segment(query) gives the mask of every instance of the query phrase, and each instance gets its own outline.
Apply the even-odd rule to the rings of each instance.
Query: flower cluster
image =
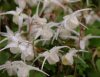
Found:
[[[86,22],[86,24],[92,24],[95,20],[99,20],[100,22],[100,18],[97,17],[94,13],[91,8],[79,9],[81,10],[74,11],[68,6],[64,5],[64,3],[73,3],[81,1],[79,0],[15,0],[15,3],[19,6],[15,8],[17,9],[16,10],[8,11],[9,12],[0,13],[0,16],[4,15],[9,14],[13,15],[13,22],[18,25],[18,30],[15,32],[13,32],[7,25],[6,28],[7,33],[3,32],[0,32],[0,36],[1,35],[5,37],[4,39],[0,41],[0,45],[1,44],[5,41],[7,41],[7,45],[3,48],[0,49],[0,52],[2,52],[6,49],[10,49],[10,52],[13,54],[20,54],[21,56],[21,61],[8,61],[4,64],[0,66],[0,70],[5,69],[8,73],[10,76],[15,75],[16,75],[19,77],[28,77],[29,75],[29,71],[31,70],[35,70],[43,73],[47,75],[49,75],[48,74],[42,71],[45,63],[46,61],[46,59],[49,64],[55,64],[59,62],[60,62],[64,65],[70,65],[70,66],[74,64],[74,57],[80,58],[79,57],[78,51],[80,53],[86,52],[87,47],[89,42],[89,39],[94,38],[100,38],[100,36],[93,36],[90,34],[87,35],[83,37],[81,37],[79,32],[76,29],[81,26],[82,27],[85,29],[88,29],[88,26],[84,25],[85,24],[80,21],[82,15]],[[65,45],[57,45],[47,49],[45,48],[41,48],[43,49],[41,53],[38,53],[37,48],[38,50],[37,43],[42,42],[43,44],[41,45],[45,46],[49,44],[53,44],[56,43],[54,42],[58,40],[61,39],[61,42],[65,41],[70,39],[75,41],[75,43],[73,43],[74,47],[72,47]],[[62,8],[64,11],[66,15],[64,16],[62,21],[58,22],[48,20],[47,14],[50,14],[55,8],[56,6],[58,10],[59,9]],[[36,13],[33,15],[27,15],[24,11],[24,10],[27,6],[34,7],[32,6],[37,6]],[[38,69],[38,68],[31,65],[27,65],[27,62],[33,62],[32,64],[39,59],[41,59],[41,57],[44,57],[43,63],[41,65],[41,69]],[[25,27],[28,29],[24,30],[23,31],[23,27]],[[42,5],[41,11],[40,9],[41,3]],[[40,15],[44,14],[44,16],[43,17]],[[64,53],[66,54],[61,54]],[[68,15],[67,13],[68,11]],[[26,32],[26,36],[25,34]],[[50,16],[49,17],[50,19]],[[63,50],[64,49],[66,50]]]

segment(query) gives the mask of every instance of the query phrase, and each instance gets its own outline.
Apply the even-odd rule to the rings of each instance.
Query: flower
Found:
[[[0,51],[2,51],[8,48],[10,48],[10,52],[14,54],[22,53],[21,54],[21,59],[25,61],[25,60],[29,60],[28,61],[33,59],[34,57],[34,53],[32,44],[23,37],[22,37],[20,33],[13,33],[6,25],[7,33],[6,32],[4,36],[6,36],[8,40],[8,42],[7,46],[3,47],[5,48],[0,49]],[[2,32],[1,34],[3,35]]]
[[[78,43],[79,42],[80,49],[83,50],[85,49],[88,44],[89,39],[96,38],[100,38],[100,36],[93,36],[90,34],[89,34],[85,36],[81,39],[78,38],[80,37],[74,36],[66,36],[66,38],[74,39],[76,42],[77,45]],[[80,40],[80,43],[79,41]]]
[[[79,25],[79,21],[76,15],[70,14],[71,15],[64,16],[65,24],[64,23],[65,28],[68,28],[69,26],[69,29],[74,29]]]
[[[81,0],[63,0],[68,3],[72,3],[80,1]]]
[[[74,60],[73,59],[74,56],[76,56],[76,53],[79,51],[74,48],[71,49],[70,49],[68,53],[65,54],[62,58],[62,63],[65,65],[73,65]]]
[[[37,5],[39,1],[42,1],[40,0],[26,0],[27,3],[32,7],[32,6],[36,6]]]
[[[59,58],[58,52],[59,52],[61,48],[66,48],[64,47],[71,48],[67,46],[56,46],[50,49],[51,50],[46,51],[43,53],[39,54],[39,56],[33,61],[35,61],[40,57],[45,57],[42,65],[41,69],[43,69],[44,64],[46,60],[47,60],[49,64],[53,64],[57,63],[60,59]]]
[[[16,74],[16,73],[13,68],[12,65],[11,61],[7,61],[5,64],[1,65],[0,66],[0,70],[5,69],[7,72],[9,76],[17,75]]]
[[[62,39],[67,39],[66,36],[70,36],[71,34],[71,32],[67,30],[62,26],[58,26],[54,36],[54,39],[58,40],[56,39],[59,37]]]
[[[79,35],[79,33],[78,33],[73,29],[76,29],[80,24],[86,28],[88,28],[82,24],[78,19],[79,15],[80,17],[80,12],[83,11],[92,10],[89,8],[87,8],[85,9],[78,10],[74,12],[71,14],[67,15],[62,18],[65,19],[61,22],[61,26],[63,26],[68,30],[72,32],[77,35]]]
[[[86,22],[86,24],[90,24],[90,25],[94,23],[96,20],[100,21],[100,19],[94,12],[94,11],[89,12],[91,13],[86,13],[88,12],[84,13],[84,17]]]
[[[67,65],[73,65],[74,61],[74,57],[76,57],[80,59],[84,62],[77,54],[77,52],[86,52],[88,51],[80,50],[76,50],[75,48],[71,48],[63,57],[62,55],[62,64]]]
[[[12,61],[14,62],[7,61],[6,63],[0,66],[0,70],[4,69],[7,70],[7,71],[10,76],[15,75],[17,75],[19,77],[29,77],[29,71],[31,70],[35,70],[45,74],[48,75],[48,74],[36,67],[29,65],[25,64],[23,61]]]
[[[44,31],[43,33],[44,30],[43,29],[45,28],[49,30],[51,30],[46,27],[43,26],[47,24],[47,19],[45,18],[40,18],[38,14],[40,2],[37,7],[36,13],[31,17],[27,18],[25,22],[23,23],[27,24],[28,28],[28,30],[30,33],[30,38],[31,36],[33,40],[33,38],[36,39],[42,34],[43,38],[45,35],[45,33],[43,36]],[[47,30],[46,32],[48,32]],[[42,32],[42,33],[41,34],[41,32]]]
[[[50,40],[53,36],[53,32],[51,28],[48,26],[46,25],[41,28],[39,29],[38,30],[36,34],[35,39],[37,39],[40,35],[41,40],[42,39]]]
[[[31,44],[27,42],[21,42],[23,43],[19,44],[19,48],[21,53],[21,59],[25,61],[25,60],[29,61],[33,59],[34,57],[34,52],[32,44]]]
[[[16,73],[18,76],[19,77],[28,77],[29,75],[29,71],[31,70],[35,70],[47,75],[48,75],[48,74],[36,67],[29,65],[26,64],[22,61],[15,61],[11,63],[13,64],[12,65],[16,71]]]
[[[59,6],[64,9],[65,12],[65,8],[63,4],[58,0],[44,0],[43,3],[43,7],[40,13],[41,15],[44,10],[46,14],[47,13],[53,12],[52,11],[55,7],[56,5],[56,7]],[[47,8],[48,8],[48,9],[47,10]]]
[[[60,23],[50,22],[48,23],[47,23],[41,27],[37,29],[37,32],[35,38],[35,43],[34,41],[35,44],[39,42],[39,41],[43,41],[43,46],[46,42],[51,40],[53,44],[53,42],[56,38],[57,40],[58,35],[57,37],[57,33],[55,33],[55,32],[52,28],[54,27],[58,27],[58,24]],[[40,39],[36,39],[39,37],[40,37]]]
[[[1,51],[2,51],[8,48],[12,47],[16,47],[18,44],[20,39],[21,42],[23,39],[20,35],[20,33],[18,33],[14,34],[13,31],[10,30],[9,27],[6,26],[7,32],[7,33],[0,32],[2,33],[0,33],[2,36],[6,36],[8,38],[5,38],[9,41],[8,42],[7,46],[0,50]],[[20,38],[17,38],[18,37]],[[6,41],[6,40],[5,39],[5,41]],[[15,51],[15,53],[16,53],[16,52]]]
[[[100,36],[93,36],[90,34],[86,35],[88,36],[83,37],[80,41],[80,47],[83,51],[85,49],[88,44],[88,40],[94,38],[100,38]]]
[[[26,6],[26,0],[14,0],[17,5],[19,5],[20,8],[24,9]]]
[[[15,2],[18,6],[19,5],[20,8],[25,9],[25,8],[27,4],[32,7],[32,6],[36,6],[37,5],[39,1],[42,1],[40,0],[20,0],[22,1],[18,0],[15,0]]]
[[[17,6],[16,11],[9,11],[4,13],[0,13],[0,15],[10,14],[13,15],[13,21],[14,23],[19,25],[19,31],[23,25],[23,19],[28,18],[28,16],[26,14],[22,13],[23,9],[22,8],[18,8]]]

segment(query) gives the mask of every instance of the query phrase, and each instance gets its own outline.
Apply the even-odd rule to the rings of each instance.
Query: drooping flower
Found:
[[[82,38],[82,40],[80,40],[80,48],[84,50],[88,44],[89,39],[96,38],[100,38],[100,36],[93,36],[90,34]]]
[[[46,75],[48,75],[48,74],[36,67],[29,65],[26,64],[22,61],[14,61],[13,63],[12,61],[12,66],[16,68],[14,68],[16,71],[16,75],[17,73],[18,77],[29,77],[29,71],[32,70],[38,71]]]
[[[29,77],[29,71],[31,70],[35,70],[45,74],[48,75],[48,74],[36,67],[29,65],[26,64],[22,61],[12,61],[14,62],[7,61],[6,63],[0,66],[0,70],[5,69],[8,73],[10,76],[17,75],[19,77]]]
[[[1,65],[0,66],[0,70],[1,70],[5,69],[7,72],[9,76],[17,75],[16,74],[16,73],[13,68],[12,65],[11,61],[7,61],[5,64]]]
[[[11,47],[17,47],[17,46],[19,42],[19,40],[22,41],[23,40],[21,36],[20,37],[20,33],[13,34],[15,33],[13,31],[9,29],[10,28],[6,26],[7,33],[3,33],[3,32],[0,33],[2,36],[6,36],[6,37],[8,41],[8,42],[7,46],[0,50],[1,51]],[[19,38],[18,39],[18,37],[19,37]],[[5,39],[5,41],[6,41],[6,40]],[[16,52],[15,51],[15,53],[16,53]]]
[[[43,53],[39,54],[39,55],[36,59],[36,60],[40,57],[45,57],[42,65],[41,69],[43,69],[44,64],[46,60],[47,60],[49,64],[54,64],[58,62],[59,62],[60,58],[59,60],[59,54],[58,54],[61,48],[66,48],[64,47],[71,48],[67,46],[56,46],[50,49],[51,50],[46,51]]]
[[[80,58],[79,57],[79,55],[78,57],[77,52],[86,52],[88,51],[78,50],[74,49],[76,48],[72,48],[63,56],[62,57],[62,64],[67,65],[73,65],[74,61],[74,57]]]
[[[58,0],[43,0],[43,7],[40,13],[41,15],[44,10],[46,13],[51,13],[54,8],[55,8],[55,5],[57,7],[58,6],[64,9],[65,12],[65,8],[63,4]],[[47,8],[49,9],[46,9]]]
[[[72,33],[68,30],[67,30],[62,26],[58,26],[54,36],[55,37],[53,38],[57,40],[59,36],[61,39],[67,39],[66,36],[70,36],[71,34]]]
[[[20,8],[24,9],[26,6],[26,0],[14,0],[17,5],[19,5]]]
[[[37,7],[36,13],[31,17],[30,16],[27,20],[26,18],[25,24],[27,24],[28,28],[29,33],[30,31],[30,36],[35,39],[41,35],[40,32],[43,31],[43,29],[42,31],[43,26],[47,24],[47,19],[45,18],[40,18],[38,14],[40,2]]]
[[[79,45],[81,50],[85,50],[86,46],[88,46],[89,43],[89,39],[92,39],[92,38],[100,38],[100,36],[93,36],[91,34],[89,34],[83,37],[82,39],[79,39],[79,37],[76,36],[66,36],[66,38],[74,39],[76,41],[76,44],[79,42]],[[80,41],[80,42],[79,41]]]
[[[32,6],[30,7],[38,5],[38,2],[42,0],[26,0],[29,6]]]
[[[68,53],[65,54],[62,58],[62,63],[65,65],[73,65],[74,60],[73,57],[77,55],[75,54],[79,51],[73,48],[71,49],[70,49]]]
[[[69,3],[73,3],[81,1],[79,0],[64,0],[64,2]]]
[[[22,13],[23,9],[22,8],[18,8],[18,6],[15,11],[9,11],[4,13],[0,13],[0,15],[10,14],[13,15],[13,21],[16,25],[17,23],[19,27],[19,31],[23,25],[23,20],[24,18],[28,18],[28,16],[26,14]]]
[[[99,21],[100,21],[99,15],[98,17],[94,12],[94,11],[89,12],[91,13],[84,12],[84,16],[86,23],[87,24],[91,24],[89,25],[93,24],[96,20]]]
[[[19,44],[19,48],[21,53],[21,59],[25,61],[25,60],[29,61],[33,59],[34,58],[34,54],[33,45],[27,42],[21,42],[23,43]]]
[[[37,31],[35,39],[37,39],[40,35],[41,39],[43,39],[50,40],[53,36],[53,32],[51,28],[47,25],[45,26],[41,27],[43,28],[38,29],[38,31]]]
[[[61,26],[63,26],[68,30],[76,34],[76,35],[80,35],[74,30],[80,25],[81,25],[85,27],[86,29],[87,27],[82,24],[78,19],[79,15],[80,17],[80,12],[83,11],[87,11],[92,9],[88,8],[87,8],[85,9],[78,10],[74,12],[71,14],[67,15],[63,17],[65,19],[61,22]]]
[[[29,60],[28,61],[33,59],[34,57],[34,53],[32,44],[23,37],[22,37],[20,33],[13,33],[6,25],[7,33],[6,32],[4,36],[6,36],[7,37],[8,43],[4,48],[0,49],[0,51],[2,51],[6,49],[10,48],[10,52],[14,54],[22,53],[21,54],[21,59],[25,61],[25,60]],[[2,34],[1,32],[2,36],[4,33]]]

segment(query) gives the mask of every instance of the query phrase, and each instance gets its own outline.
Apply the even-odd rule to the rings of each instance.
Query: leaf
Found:
[[[93,71],[88,73],[88,77],[100,77],[100,73],[98,72]]]
[[[45,77],[47,76],[42,73],[35,71],[30,71],[30,73],[29,77]]]
[[[0,52],[0,64],[4,64],[8,59],[10,55],[9,53],[4,51],[5,52]]]
[[[100,22],[96,21],[94,24],[90,25],[88,25],[88,29],[86,30],[86,34],[90,34],[90,33],[94,35],[100,35],[100,25],[99,27],[100,23]]]
[[[95,39],[91,39],[90,42],[89,46],[92,48],[93,47],[99,47],[100,45],[100,38],[97,39],[96,37]]]
[[[75,77],[73,75],[69,75],[66,77]]]
[[[90,52],[84,52],[82,56],[83,59],[87,61],[90,61],[92,58],[92,53]]]
[[[98,47],[97,50],[97,56],[100,57],[100,47]]]
[[[96,65],[99,72],[100,72],[100,60],[99,58],[96,62]]]
[[[56,68],[55,70],[56,66],[55,64],[53,65],[51,65],[47,63],[46,65],[45,63],[45,68],[50,71],[52,71],[52,74],[56,72]]]

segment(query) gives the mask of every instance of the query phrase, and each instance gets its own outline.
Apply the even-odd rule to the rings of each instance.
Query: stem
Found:
[[[27,40],[28,39],[30,41],[32,41],[31,35],[32,29],[32,23],[31,23],[27,26],[29,26],[28,29],[27,33],[28,32]]]
[[[80,49],[80,40],[82,40],[84,38],[85,34],[85,29],[81,24],[80,28],[80,32],[79,39],[79,46],[78,46]],[[85,20],[82,15],[81,21],[84,25],[85,24]]]

